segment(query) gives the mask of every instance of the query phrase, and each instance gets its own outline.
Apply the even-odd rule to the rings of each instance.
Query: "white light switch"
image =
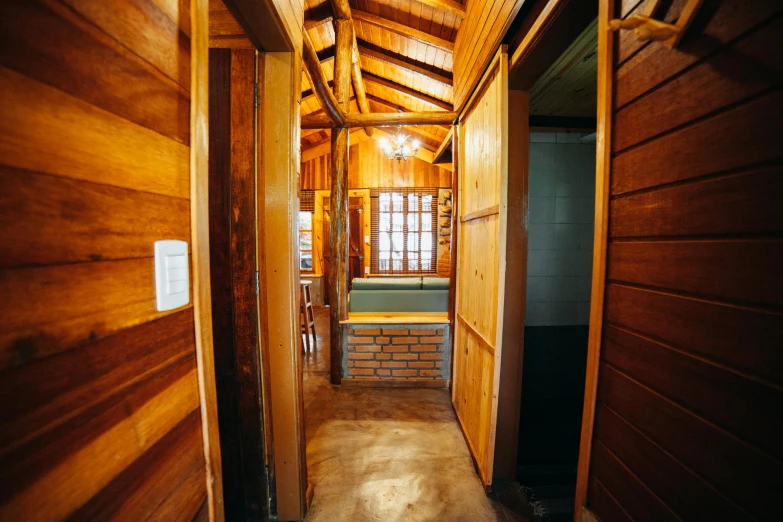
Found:
[[[158,311],[165,311],[174,309],[189,304],[188,242],[178,240],[161,240],[155,242],[155,267],[156,289],[156,303]]]

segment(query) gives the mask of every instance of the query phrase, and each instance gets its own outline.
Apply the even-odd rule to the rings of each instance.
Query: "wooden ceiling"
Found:
[[[530,88],[530,114],[539,116],[582,117],[594,118],[596,114],[597,94],[597,18],[576,39]]]
[[[465,8],[460,0],[350,0],[351,16],[353,20],[363,79],[371,112],[413,111],[417,112],[453,110],[453,53],[456,36],[465,14]],[[305,27],[318,55],[325,78],[330,82],[333,78],[335,34],[332,22],[332,9],[329,0],[305,0]],[[435,152],[440,148],[449,133],[449,126],[429,126],[405,127],[405,133],[419,140],[426,151]],[[303,73],[301,115],[323,112],[306,77]],[[302,131],[302,152],[318,147],[329,140],[329,130]],[[352,112],[358,112],[356,101],[352,100]]]

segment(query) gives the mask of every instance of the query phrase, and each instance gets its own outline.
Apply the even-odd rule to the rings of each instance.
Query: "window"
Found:
[[[308,211],[299,211],[299,236],[300,258],[300,270],[309,272],[313,271],[313,244],[312,213]]]
[[[437,197],[437,189],[374,189],[372,193],[372,246],[373,252],[371,269],[374,274],[427,274],[436,272],[437,245],[435,241]]]

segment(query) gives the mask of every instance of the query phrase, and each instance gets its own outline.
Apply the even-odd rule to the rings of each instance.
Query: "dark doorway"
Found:
[[[256,174],[255,145],[257,141],[254,102],[256,67],[255,50],[209,49],[209,203],[210,225],[210,271],[216,380],[224,498],[225,519],[252,521],[269,520],[269,483],[265,465],[264,416],[258,324],[258,304],[256,290]]]

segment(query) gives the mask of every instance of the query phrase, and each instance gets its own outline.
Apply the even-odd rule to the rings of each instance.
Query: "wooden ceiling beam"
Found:
[[[452,111],[430,111],[428,112],[412,112],[353,114],[345,114],[345,122],[342,126],[349,128],[356,128],[407,125],[452,125],[458,115]],[[330,128],[334,126],[331,120],[327,114],[308,114],[301,118],[301,129]]]
[[[453,0],[418,0],[420,3],[454,15],[464,19],[466,15],[466,6]]]
[[[368,93],[368,100],[372,101],[381,105],[388,108],[398,112],[400,111],[405,112],[412,112],[410,109],[388,101],[388,100],[382,98]],[[446,130],[450,130],[451,125],[436,125]],[[438,137],[434,138],[439,140],[442,138]]]
[[[358,21],[368,23],[387,30],[405,37],[410,38],[441,49],[447,52],[453,53],[454,49],[454,43],[431,34],[360,10],[352,9],[351,11],[354,21]]]
[[[429,79],[433,80],[449,87],[453,87],[453,77],[438,73],[430,70],[417,64],[404,61],[400,56],[385,49],[380,48],[364,41],[360,41],[358,47],[360,55],[368,57],[398,68],[421,75]]]
[[[322,70],[316,53],[307,31],[303,31],[303,59],[305,66],[305,70],[315,93],[322,108],[324,108],[329,119],[333,125],[343,126],[345,121],[345,115],[338,105],[337,100],[329,87]]]
[[[382,77],[377,76],[366,71],[364,71],[364,79],[369,82],[391,89],[443,110],[449,111],[453,109],[453,105],[451,103],[438,99],[415,90]]]
[[[433,163],[437,163],[441,161],[444,156],[445,151],[450,147],[452,142],[453,136],[454,128],[452,127],[447,136],[443,140],[438,148],[435,152],[433,158]]]

